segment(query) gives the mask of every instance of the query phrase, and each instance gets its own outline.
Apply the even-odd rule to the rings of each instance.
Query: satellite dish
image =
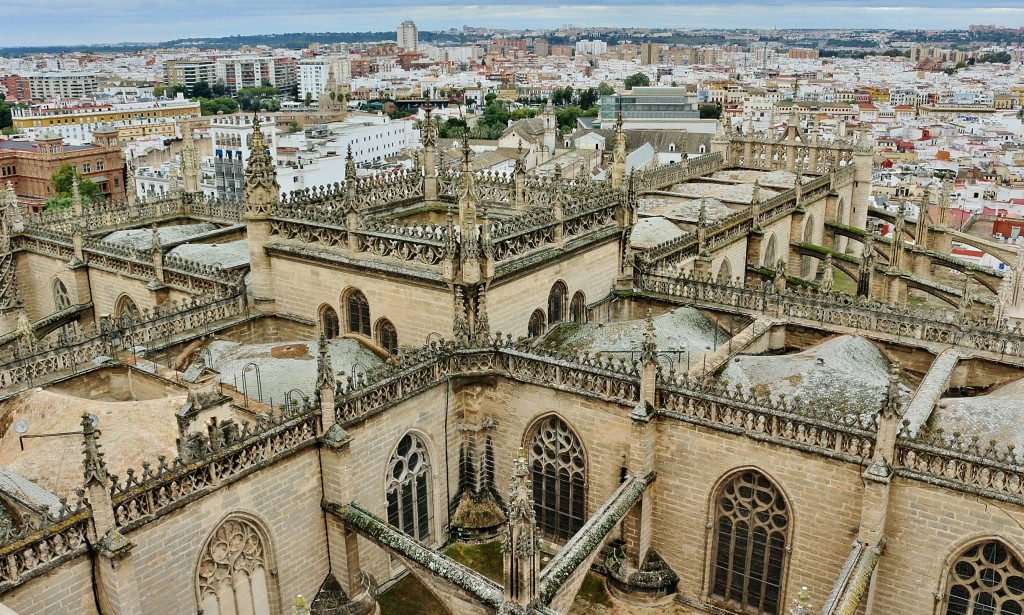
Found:
[[[100,420],[98,416],[92,413],[89,413],[88,416],[93,427],[97,427]]]
[[[17,433],[26,433],[29,428],[29,423],[25,420],[19,420],[14,423],[14,428]]]

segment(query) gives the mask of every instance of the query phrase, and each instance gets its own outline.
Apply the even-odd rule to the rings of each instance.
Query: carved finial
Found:
[[[264,136],[261,130],[260,121],[258,113],[255,111],[252,124],[252,132],[251,150],[256,151],[266,150],[266,146]]]
[[[646,322],[644,338],[641,348],[641,358],[644,362],[653,361],[657,361],[657,348],[655,338],[656,329],[654,323],[653,311],[649,307],[646,314]]]
[[[350,142],[347,149],[346,162],[346,180],[355,179],[356,177],[356,168],[351,144]]]
[[[336,376],[332,364],[328,341],[325,335],[325,332],[321,331],[318,346],[317,375],[317,390],[327,389],[334,390],[336,383]]]
[[[963,293],[959,303],[958,308],[962,317],[970,314],[973,303],[973,293],[972,288],[973,276],[973,272],[968,272],[965,278]]]
[[[77,173],[73,175],[72,182],[72,203],[75,216],[80,218],[83,211],[83,203],[80,188],[80,181]]]
[[[822,280],[819,286],[819,291],[823,293],[832,293],[834,290],[834,275],[832,257],[831,253],[827,253],[823,263],[823,271]]]
[[[858,131],[858,139],[854,150],[859,153],[873,153],[873,148],[872,137],[867,124],[862,122]]]
[[[161,242],[159,232],[155,223],[151,227],[151,246],[153,252],[158,252],[162,251]]]
[[[900,385],[901,365],[898,361],[890,364],[887,386],[883,408],[883,416],[887,417],[902,416],[900,401]]]
[[[525,607],[534,603],[539,587],[540,574],[539,559],[540,552],[537,537],[536,519],[530,480],[530,471],[525,450],[521,447],[513,463],[512,478],[507,503],[507,529],[503,545],[504,595],[506,602]]]
[[[84,439],[83,447],[84,459],[84,472],[85,486],[87,487],[95,483],[103,485],[108,484],[109,478],[103,457],[98,440],[100,433],[94,426],[92,415],[83,413],[81,421]]]
[[[697,222],[697,225],[701,227],[707,227],[707,201],[706,197],[702,197],[700,203]]]

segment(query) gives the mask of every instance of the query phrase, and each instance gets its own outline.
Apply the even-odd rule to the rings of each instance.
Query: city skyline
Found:
[[[113,5],[92,0],[72,3],[62,0],[9,0],[5,11],[11,22],[20,26],[5,32],[3,47],[156,42],[178,39],[297,32],[339,32],[392,31],[403,20],[412,19],[421,30],[446,30],[468,24],[480,27],[515,29],[551,29],[569,23],[582,27],[723,28],[850,28],[965,29],[970,24],[988,24],[1018,27],[1024,24],[1024,9],[1006,0],[910,0],[898,5],[890,0],[805,2],[781,0],[762,2],[744,0],[708,3],[647,0],[633,5],[597,0],[564,0],[556,6],[526,3],[512,4],[505,0],[483,0],[467,6],[445,1],[427,7],[405,0],[374,2],[355,0],[342,7],[319,0],[297,5],[259,0],[251,3],[226,5],[161,1],[139,5]]]

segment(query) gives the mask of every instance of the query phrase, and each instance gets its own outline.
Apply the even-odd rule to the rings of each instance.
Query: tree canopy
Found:
[[[237,112],[239,108],[238,102],[231,98],[225,97],[210,99],[199,99],[202,116],[211,115],[216,115],[220,113],[227,115]]]
[[[50,176],[50,182],[56,195],[47,201],[46,208],[51,209],[60,209],[71,207],[73,203],[73,183],[76,176],[79,180],[79,191],[83,205],[87,206],[103,198],[97,185],[77,172],[70,163],[64,163]]]
[[[626,90],[632,89],[635,87],[643,87],[650,86],[650,80],[648,76],[642,73],[635,73],[625,79],[624,83]]]

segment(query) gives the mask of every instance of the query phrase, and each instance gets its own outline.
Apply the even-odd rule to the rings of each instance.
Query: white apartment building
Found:
[[[235,95],[240,89],[269,85],[284,90],[294,86],[298,83],[297,70],[297,63],[294,57],[235,56],[234,57],[220,58],[216,60],[216,81],[223,81],[230,95]]]
[[[405,20],[397,29],[397,46],[401,49],[408,51],[417,51],[419,47],[418,34],[417,28],[414,22],[410,20]]]
[[[96,74],[89,72],[57,72],[53,73],[36,73],[27,75],[33,99],[46,100],[65,98],[83,98],[87,97],[99,89],[99,82]]]
[[[606,42],[598,40],[588,40],[586,41],[578,41],[575,47],[577,55],[589,54],[590,55],[600,55],[606,53],[608,46]]]
[[[252,135],[252,116],[245,114],[237,114],[229,116],[215,116],[211,118],[209,133],[212,140],[213,155],[212,164],[208,164],[214,178],[213,183],[203,182],[203,192],[223,199],[242,200],[245,165],[249,158]],[[260,119],[265,141],[269,148],[271,156],[276,158],[277,146],[277,136],[274,118],[267,116]]]
[[[330,70],[334,70],[334,78],[338,84],[351,82],[351,60],[347,58],[337,58],[321,57],[299,60],[298,65],[298,100],[303,100],[308,92],[315,101],[320,94],[325,92]]]

